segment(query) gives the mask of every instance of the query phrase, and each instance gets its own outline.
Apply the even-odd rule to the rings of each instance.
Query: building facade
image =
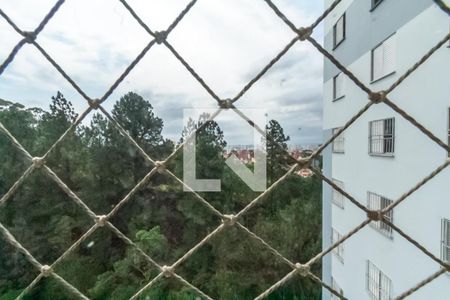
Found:
[[[343,0],[325,20],[324,47],[373,91],[380,91],[388,88],[434,46],[449,33],[450,18],[431,0]],[[329,146],[324,153],[324,172],[327,177],[366,207],[378,210],[387,206],[401,196],[448,159],[449,154],[384,103],[374,105]],[[323,279],[349,299],[393,299],[440,269],[439,265],[385,224],[372,222],[323,259]],[[444,45],[426,62],[390,94],[389,98],[443,141],[450,141],[450,45]],[[386,217],[436,256],[446,261],[450,261],[450,168],[447,168],[399,205]],[[369,101],[367,95],[325,57],[324,66],[324,82],[323,113],[324,141],[341,127]],[[323,248],[327,248],[366,219],[366,214],[342,195],[324,183],[323,192]],[[450,299],[450,274],[446,273],[413,294],[407,299]],[[330,293],[323,289],[323,299],[334,299]],[[325,7],[329,7],[333,1],[325,0]]]

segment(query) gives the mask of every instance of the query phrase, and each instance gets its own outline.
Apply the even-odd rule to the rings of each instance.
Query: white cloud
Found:
[[[245,0],[199,0],[192,9],[170,35],[168,40],[175,48],[221,98],[234,97],[246,83],[264,67],[295,35],[274,13],[263,1]],[[151,39],[118,1],[104,0],[67,0],[39,37],[38,41],[90,97],[100,97]],[[279,120],[295,143],[321,141],[320,131],[322,75],[322,57],[312,47],[303,43],[296,45],[236,104],[240,107],[266,107],[270,116]],[[150,99],[156,111],[165,121],[166,127],[164,133],[171,138],[178,139],[182,124],[182,108],[215,106],[214,101],[165,47],[161,45],[155,45],[119,87],[105,105],[109,108],[124,93],[131,90],[142,94]],[[47,106],[50,98],[59,88],[81,110],[87,106],[84,102],[44,58],[32,46],[26,45],[0,79],[0,98],[13,98],[29,105]],[[166,29],[188,2],[179,0],[128,0],[129,4],[153,31]],[[48,11],[55,1],[3,0],[0,6],[23,29],[32,30]],[[321,7],[308,1],[279,0],[275,2],[283,12],[299,26],[310,24],[321,12]],[[4,59],[19,38],[4,21],[0,19],[0,39],[7,42],[0,49],[0,60]],[[298,127],[311,128],[312,135],[301,140],[296,136]],[[320,27],[317,32],[319,40],[321,32]]]

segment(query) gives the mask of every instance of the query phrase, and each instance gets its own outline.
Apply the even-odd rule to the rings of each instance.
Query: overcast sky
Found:
[[[286,26],[262,0],[199,0],[196,4],[170,35],[168,40],[173,46],[222,99],[232,98],[294,37],[294,33]],[[67,0],[39,36],[37,41],[63,68],[91,98],[101,97],[150,40],[149,36],[130,15],[119,1],[107,0]],[[322,58],[308,43],[297,43],[236,105],[241,108],[267,109],[268,118],[278,120],[291,138],[291,144],[307,144],[321,142]],[[215,102],[211,97],[163,45],[155,45],[104,104],[109,109],[125,92],[132,91],[139,93],[151,102],[157,115],[164,119],[164,136],[178,141],[183,124],[183,109],[215,107]],[[59,90],[73,103],[79,113],[88,107],[85,100],[68,84],[33,46],[25,45],[12,63],[0,77],[0,98],[47,109],[52,95]],[[153,31],[165,30],[189,1],[183,0],[128,0],[128,2]],[[53,5],[56,0],[1,0],[0,6],[22,30],[32,31]],[[299,0],[273,0],[276,5],[298,26],[309,25],[323,10],[323,1]],[[0,17],[0,59],[2,62],[21,37]],[[231,144],[248,143],[244,133],[251,132],[238,127],[227,133],[229,126],[223,125],[226,136]],[[320,26],[314,35],[321,42],[323,33]]]

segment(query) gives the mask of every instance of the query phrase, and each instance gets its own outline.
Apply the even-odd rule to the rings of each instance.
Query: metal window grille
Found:
[[[396,36],[392,35],[372,50],[372,68],[371,77],[373,81],[383,78],[395,72],[396,64]]]
[[[177,268],[212,238],[231,227],[235,227],[248,237],[261,244],[275,256],[283,260],[291,269],[286,275],[260,294],[255,300],[264,299],[296,276],[306,277],[321,285],[335,296],[342,298],[336,290],[311,271],[311,266],[319,262],[322,258],[358,232],[372,221],[379,221],[380,217],[393,209],[449,166],[450,160],[445,161],[382,211],[374,211],[369,209],[351,195],[337,186],[317,168],[312,166],[312,162],[347,129],[373,105],[387,105],[445,151],[450,151],[450,146],[391,100],[391,93],[428,60],[433,54],[450,41],[450,32],[444,36],[401,76],[384,91],[374,91],[361,81],[312,36],[317,27],[343,0],[334,0],[313,23],[305,27],[298,27],[270,0],[264,0],[268,6],[294,33],[294,38],[231,99],[223,99],[216,94],[203,79],[177,51],[167,39],[168,35],[180,24],[184,17],[196,4],[198,0],[191,0],[166,30],[154,31],[140,18],[138,13],[124,0],[118,0],[144,30],[151,36],[151,40],[106,92],[102,97],[97,99],[89,97],[40,44],[36,39],[66,0],[58,0],[34,31],[23,31],[0,7],[0,16],[21,38],[4,61],[0,65],[0,77],[26,43],[35,47],[67,81],[87,102],[87,108],[56,142],[49,149],[43,157],[33,157],[0,122],[0,131],[8,137],[14,146],[29,164],[28,168],[0,199],[0,204],[8,202],[29,175],[39,168],[52,180],[96,223],[86,232],[54,262],[50,265],[42,265],[0,222],[0,234],[5,241],[24,255],[27,260],[39,271],[39,275],[22,291],[18,298],[22,298],[45,277],[51,277],[76,298],[88,299],[85,295],[58,274],[54,269],[100,227],[105,227],[128,245],[134,248],[147,261],[159,270],[159,274],[144,285],[131,299],[136,300],[145,291],[167,277],[173,278],[206,300],[211,298],[177,273]],[[307,157],[297,159],[291,156],[294,162],[285,175],[281,177],[240,211],[233,215],[226,215],[217,210],[203,197],[191,190],[195,199],[224,221],[170,266],[161,266],[109,221],[125,203],[146,184],[153,175],[159,172],[165,173],[189,189],[187,185],[167,168],[170,162],[178,153],[184,144],[179,145],[164,161],[154,161],[104,108],[103,104],[152,47],[165,47],[209,94],[221,109],[231,109],[245,120],[251,126],[261,130],[234,105],[259,80],[298,42],[308,42],[342,72],[365,93],[370,101],[351,117],[347,122],[316,150]],[[361,223],[330,246],[305,262],[295,262],[290,260],[239,222],[242,216],[262,201],[294,171],[309,166],[317,176],[344,195],[351,203],[367,214],[367,218]],[[79,196],[74,193],[52,170],[45,162],[54,150],[83,120],[92,110],[98,110],[105,115],[127,140],[153,168],[107,215],[96,215]],[[443,274],[450,270],[450,265],[434,255],[405,232],[385,218],[384,220],[392,229],[441,267],[435,272],[397,296],[396,299],[404,299]],[[367,286],[378,299],[390,299],[392,285],[390,280],[368,262],[367,267]],[[437,7],[450,16],[450,7],[441,0],[434,0]],[[220,112],[219,107],[217,112],[211,116],[211,121]],[[185,141],[192,139],[193,133]]]
[[[332,294],[331,299],[332,300],[340,300],[344,295],[343,289],[339,286],[334,277],[332,277],[331,280],[331,284],[332,288],[342,297],[339,297],[335,295]]]
[[[346,17],[345,12],[338,20],[334,26],[333,27],[333,40],[334,48],[338,47],[345,39],[346,35]]]
[[[343,194],[337,190],[335,189],[333,189],[332,196],[332,202],[337,206],[343,209],[344,207],[344,203],[345,199]],[[342,190],[344,190],[344,183],[341,181],[334,179],[333,178],[333,183]]]
[[[371,192],[368,192],[368,208],[372,210],[380,211],[384,209],[393,203],[393,201],[387,198]],[[382,221],[373,221],[370,225],[388,237],[392,237],[393,231],[391,227]],[[392,223],[393,221],[393,210],[390,211],[383,215],[383,219],[388,221]]]
[[[342,132],[333,140],[332,147],[332,151],[335,153],[344,153],[345,151],[345,137],[343,132]],[[341,128],[334,128],[332,131],[333,136],[336,135]]]
[[[448,262],[450,262],[450,220],[446,219],[442,219],[442,247],[441,251],[442,255],[442,260]]]
[[[378,120],[369,122],[369,153],[373,155],[394,155],[395,146],[395,118],[390,118],[388,119]]]
[[[345,78],[343,73],[341,72],[333,78],[333,101],[335,101],[343,97],[344,95],[344,90]]]
[[[340,245],[333,250],[333,252],[339,260],[343,263],[344,261],[344,247],[342,242]],[[343,236],[336,230],[333,227],[332,232],[332,238],[331,236],[332,244],[338,243],[336,242],[343,238]]]
[[[392,288],[392,284],[391,279],[384,274],[378,267],[374,265],[371,261],[367,260],[366,273],[366,287],[371,299],[376,300],[388,300],[392,299],[391,292]]]

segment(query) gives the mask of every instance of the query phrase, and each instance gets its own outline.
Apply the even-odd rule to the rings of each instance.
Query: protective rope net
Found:
[[[440,266],[437,271],[399,295],[395,299],[404,299],[443,274],[450,271],[450,264],[437,257],[401,229],[384,217],[389,212],[445,169],[450,163],[450,158],[388,206],[380,210],[370,210],[324,175],[320,170],[312,165],[312,161],[343,132],[357,120],[373,105],[386,105],[404,118],[440,147],[450,152],[450,147],[391,100],[390,94],[395,89],[434,54],[440,48],[450,40],[450,33],[445,36],[395,82],[384,91],[373,91],[353,74],[317,41],[312,36],[313,30],[343,1],[335,0],[310,26],[298,28],[271,0],[264,0],[273,11],[296,35],[253,79],[249,81],[235,97],[230,99],[221,99],[168,41],[167,37],[195,5],[197,0],[191,1],[165,31],[154,31],[139,17],[138,13],[124,0],[119,0],[124,7],[147,33],[151,36],[151,40],[101,98],[95,99],[89,97],[46,51],[36,40],[38,36],[63,4],[65,0],[59,0],[33,32],[22,31],[8,15],[0,8],[0,15],[22,38],[0,66],[0,77],[25,44],[32,44],[87,102],[88,106],[42,157],[33,157],[0,122],[0,129],[30,164],[24,173],[0,199],[1,205],[12,197],[28,176],[39,168],[64,191],[95,223],[55,261],[50,265],[42,265],[0,222],[0,233],[8,243],[24,255],[27,259],[40,273],[21,293],[16,299],[22,299],[43,277],[52,277],[74,295],[82,299],[90,299],[55,272],[55,268],[100,227],[106,227],[128,245],[132,247],[150,263],[159,269],[160,273],[133,295],[130,299],[136,299],[145,291],[161,280],[171,277],[192,290],[201,298],[213,299],[178,274],[176,269],[201,247],[215,236],[232,227],[236,227],[247,236],[263,246],[275,256],[285,262],[292,270],[277,282],[254,299],[263,299],[286,283],[295,276],[307,277],[318,283],[337,297],[346,299],[318,276],[311,272],[310,267],[373,221],[382,221]],[[233,215],[222,214],[166,167],[169,161],[177,155],[185,144],[194,136],[195,131],[183,141],[165,160],[157,161],[151,158],[108,112],[102,105],[152,47],[161,46],[166,47],[218,104],[217,111],[211,115],[210,120],[214,119],[223,109],[234,111],[258,131],[263,131],[234,105],[248,90],[298,42],[307,42],[329,60],[367,95],[369,102],[351,118],[324,143],[308,157],[297,159],[287,153],[294,162],[287,172],[241,210]],[[319,177],[360,209],[367,215],[367,219],[339,239],[329,247],[304,263],[291,261],[270,245],[239,222],[240,218],[260,202],[296,170],[308,167]],[[83,120],[92,110],[100,110],[120,132],[138,151],[143,158],[154,166],[151,170],[107,215],[97,215],[45,164],[49,155]],[[158,172],[167,174],[190,191],[200,203],[222,219],[222,223],[171,265],[160,265],[110,222],[111,218]],[[450,9],[443,1],[434,0],[442,11],[450,16]]]

